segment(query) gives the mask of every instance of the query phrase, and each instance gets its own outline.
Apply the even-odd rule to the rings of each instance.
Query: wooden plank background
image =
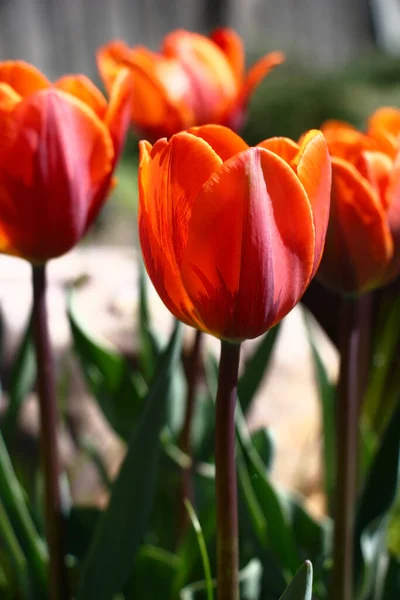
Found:
[[[244,37],[248,54],[258,54],[274,48],[286,51],[313,68],[327,68],[340,65],[373,49],[369,4],[367,0],[274,0],[154,0],[0,0],[0,59],[21,58],[34,63],[50,77],[54,78],[66,72],[83,72],[96,77],[94,53],[98,46],[113,38],[122,38],[132,45],[140,43],[156,48],[163,36],[171,29],[184,28],[206,32],[217,21],[232,26]]]

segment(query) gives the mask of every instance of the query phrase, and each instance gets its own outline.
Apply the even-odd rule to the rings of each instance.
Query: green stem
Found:
[[[68,598],[68,590],[66,570],[64,560],[62,533],[63,523],[59,479],[60,470],[57,434],[57,412],[55,388],[55,378],[53,356],[49,337],[46,298],[46,274],[45,265],[33,267],[33,333],[37,364],[37,376],[40,419],[40,435],[45,492],[45,511],[46,531],[49,550],[50,565],[49,582],[49,597],[53,600],[63,600]]]
[[[353,600],[353,574],[354,552],[353,544],[355,511],[357,495],[359,436],[359,418],[360,408],[365,382],[365,349],[361,346],[365,340],[365,336],[362,331],[365,324],[363,320],[364,311],[362,299],[343,299],[340,316],[340,354],[341,358],[339,384],[336,415],[336,440],[337,454],[335,503],[334,560],[333,575],[331,595],[332,600]]]
[[[235,446],[235,411],[237,396],[237,387],[240,352],[240,345],[221,341],[221,348],[218,387],[216,403],[216,427],[215,450],[217,522],[217,594],[218,600],[239,600],[239,587],[238,526],[237,488],[236,473]]]

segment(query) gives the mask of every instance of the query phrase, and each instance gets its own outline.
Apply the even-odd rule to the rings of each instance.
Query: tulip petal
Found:
[[[386,204],[388,208],[387,217],[390,231],[392,236],[394,247],[394,254],[391,262],[385,275],[385,283],[390,281],[399,274],[400,270],[400,154],[398,154],[391,169],[390,174],[389,181],[386,192]]]
[[[144,259],[150,278],[165,304],[174,315],[185,322],[203,328],[183,287],[180,275],[180,264],[188,233],[188,226],[191,218],[193,202],[200,188],[223,162],[204,140],[186,133],[181,133],[172,137],[169,143],[164,139],[159,140],[153,147],[147,142],[140,142],[139,195],[139,235]]]
[[[89,78],[84,75],[68,75],[61,78],[54,83],[54,87],[72,95],[78,98],[90,107],[101,120],[104,120],[107,109],[107,102],[105,98],[98,88],[93,84]]]
[[[7,112],[12,111],[15,107],[21,100],[21,96],[11,87],[8,84],[0,83],[0,112]]]
[[[95,193],[111,169],[112,147],[107,129],[88,107],[74,98],[58,90],[50,89],[35,94],[21,101],[12,113],[0,114],[0,121],[7,120],[10,134],[3,142],[0,151],[0,210],[2,215],[0,232],[2,251],[22,256],[34,262],[42,262],[65,253],[79,240],[86,226],[89,206]]]
[[[45,89],[50,86],[50,83],[46,77],[37,69],[33,66],[23,61],[7,61],[0,63],[0,83],[8,84],[16,92],[23,97],[38,91]]]
[[[107,112],[105,116],[105,123],[109,129],[114,147],[114,166],[120,157],[129,124],[133,90],[132,77],[129,69],[122,69],[118,75],[112,87]]]
[[[260,142],[257,146],[268,150],[278,155],[289,164],[294,160],[297,155],[299,151],[299,145],[297,144],[289,138],[281,137],[274,137]]]
[[[329,218],[330,206],[331,178],[331,161],[326,142],[322,133],[316,130],[311,130],[303,139],[297,163],[297,174],[300,181],[303,185],[310,202],[314,218],[315,236],[315,241],[314,262],[312,276],[316,273],[322,257]]]
[[[247,74],[241,93],[241,100],[240,104],[246,105],[255,90],[270,71],[281,64],[285,61],[285,55],[281,52],[275,51],[268,54],[263,57],[253,65]]]
[[[128,63],[132,52],[126,43],[120,40],[116,40],[106,44],[99,49],[96,54],[96,60],[99,71],[108,93],[109,93],[116,78],[121,69]]]
[[[144,49],[137,49],[129,65],[133,78],[134,92],[132,100],[132,121],[138,130],[148,137],[155,139],[159,138],[160,134],[169,136],[191,125],[194,119],[192,109],[185,101],[186,88],[189,84],[185,73],[178,63],[171,61],[159,61],[150,58],[150,54]]]
[[[400,133],[400,111],[398,108],[390,107],[382,107],[374,112],[368,121],[368,132],[376,130],[382,130],[391,134],[397,137]]]
[[[201,138],[207,142],[224,162],[236,154],[245,150],[249,147],[240,136],[235,133],[229,128],[219,125],[210,124],[198,127],[194,127],[189,130],[191,134]]]
[[[181,268],[183,284],[207,330],[218,337],[234,340],[257,337],[286,315],[300,298],[309,280],[313,262],[314,240],[312,217],[309,201],[293,170],[275,154],[260,148],[251,148],[226,161],[203,187],[193,205],[187,243],[184,250]]]
[[[389,206],[389,199],[387,196],[387,192],[393,166],[393,160],[385,153],[373,151],[366,151],[361,154],[358,165],[358,169],[362,176],[366,178],[374,189],[375,189],[384,209],[387,210]]]
[[[227,58],[237,79],[238,84],[240,85],[243,79],[245,65],[243,43],[241,38],[234,30],[227,28],[218,28],[211,34],[211,40],[223,51]]]
[[[353,165],[339,158],[332,158],[332,184],[331,215],[325,245],[326,250],[321,261],[319,276],[326,284],[344,291],[355,292],[364,292],[380,282],[393,254],[393,243],[388,226],[385,212],[374,189],[362,176]]]
[[[191,86],[190,103],[195,113],[196,122],[202,124],[211,122],[219,122],[222,115],[226,110],[228,104],[232,104],[236,100],[238,89],[236,78],[227,57],[215,43],[200,34],[179,30],[170,34],[164,39],[163,52],[166,57],[177,59],[184,69],[190,81]]]

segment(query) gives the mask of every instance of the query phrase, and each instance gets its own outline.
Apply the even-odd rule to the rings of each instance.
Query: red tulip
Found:
[[[300,146],[284,137],[267,140],[250,149],[241,138],[227,128],[215,125],[207,125],[174,135],[170,140],[160,138],[153,147],[146,141],[140,142],[139,203],[139,234],[144,261],[151,280],[165,304],[176,317],[186,323],[223,339],[238,341],[259,336],[283,318],[299,300],[317,270],[322,254],[329,211],[331,170],[328,150],[322,134],[317,131],[309,132]]]
[[[121,151],[129,119],[131,88],[129,71],[121,71],[112,88],[109,103],[97,88],[83,75],[67,76],[52,84],[35,67],[20,61],[0,62],[0,251],[23,257],[34,263],[40,263],[63,254],[69,250],[79,241],[95,218],[104,202],[110,187],[114,169]]]
[[[367,134],[362,133],[347,124],[338,122],[328,122],[322,127],[332,158],[332,191],[331,214],[323,259],[317,276],[331,288],[343,293],[362,293],[389,282],[400,271],[400,177],[399,160],[397,156],[399,146],[394,131],[384,126],[387,121],[387,111],[393,111],[397,109],[384,109],[385,114],[380,110],[371,117]],[[398,133],[400,129],[400,110],[398,112]]]
[[[129,48],[123,41],[113,41],[100,48],[97,55],[99,70],[108,90],[122,67],[129,67],[134,76],[135,92],[132,102],[132,123],[139,133],[145,137],[155,140],[162,136],[169,136],[191,126],[212,123],[227,125],[237,130],[241,127],[245,119],[247,105],[254,90],[271,69],[283,62],[284,56],[279,52],[272,52],[261,59],[245,75],[243,45],[239,36],[231,29],[218,29],[208,38],[202,35],[181,30],[170,33],[165,39],[160,54],[143,47]]]

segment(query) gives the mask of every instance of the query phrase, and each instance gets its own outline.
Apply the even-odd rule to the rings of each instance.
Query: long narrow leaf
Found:
[[[84,565],[78,588],[77,600],[108,600],[123,589],[132,571],[135,553],[145,532],[152,506],[155,489],[160,447],[160,433],[165,421],[167,402],[171,387],[172,376],[177,367],[181,346],[181,327],[177,325],[166,350],[162,356],[158,373],[145,404],[145,410],[141,417],[130,442],[126,456],[114,486],[108,507],[101,519]]]
[[[37,531],[26,506],[20,486],[10,460],[3,438],[0,433],[0,498],[2,502],[28,562],[36,583],[44,590],[47,579],[47,552],[44,544]]]
[[[2,425],[2,430],[4,438],[7,442],[12,439],[18,419],[21,407],[27,395],[33,388],[36,376],[36,362],[32,339],[32,324],[30,319],[25,331],[13,363],[8,389],[9,403]]]
[[[195,532],[197,538],[198,544],[202,559],[204,571],[204,576],[206,584],[207,596],[207,600],[213,600],[214,596],[213,589],[213,583],[211,575],[211,568],[206,545],[202,531],[200,523],[194,510],[189,500],[185,498],[185,505],[187,510]]]
[[[312,596],[312,591],[313,571],[311,562],[306,561],[296,573],[288,587],[279,600],[311,600]]]
[[[332,510],[336,476],[335,473],[336,454],[335,431],[335,398],[336,394],[335,387],[330,381],[324,365],[314,340],[312,325],[308,314],[304,311],[304,320],[312,354],[315,377],[317,383],[322,414],[323,438],[323,457],[324,479],[325,491],[327,496],[329,509]]]
[[[269,364],[278,336],[281,325],[280,323],[265,334],[253,355],[248,360],[245,365],[245,370],[238,383],[238,396],[242,411],[246,414],[265,374],[268,368]]]

